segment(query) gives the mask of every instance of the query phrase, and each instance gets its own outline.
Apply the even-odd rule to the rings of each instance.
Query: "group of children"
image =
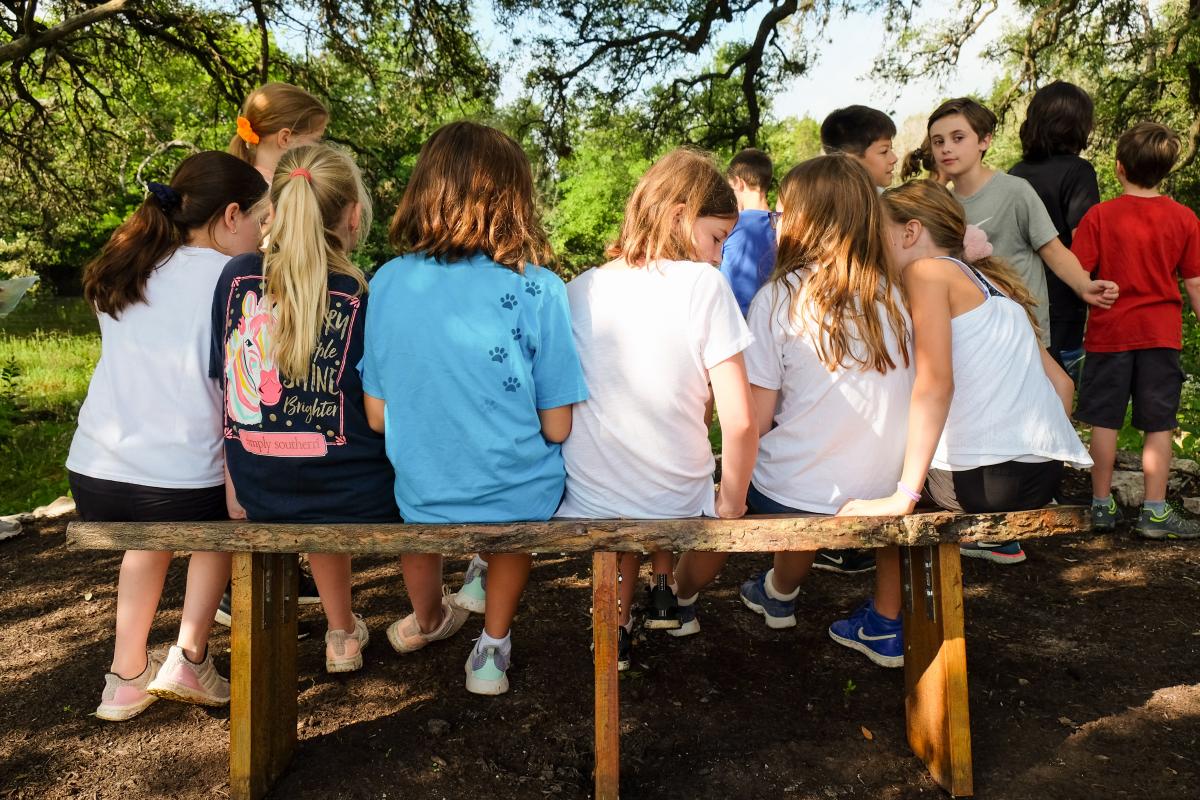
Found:
[[[1095,207],[1095,175],[1078,156],[1091,125],[1064,123],[1063,83],[1040,90],[1023,129],[1025,181],[984,166],[996,119],[974,100],[950,100],[931,115],[925,154],[938,176],[893,187],[895,126],[885,114],[859,105],[838,110],[821,127],[826,153],[789,170],[770,209],[773,166],[762,151],[743,150],[723,172],[707,153],[681,147],[661,157],[637,182],[607,262],[562,283],[536,212],[531,167],[517,142],[496,129],[463,120],[443,126],[423,146],[388,232],[398,254],[368,281],[348,256],[371,223],[371,202],[352,158],[320,141],[330,114],[315,97],[287,84],[267,84],[247,99],[229,153],[203,152],[184,159],[168,184],[151,183],[147,198],[86,269],[85,293],[100,317],[103,345],[67,464],[79,514],[89,520],[490,523],[566,518],[678,518],[769,513],[889,515],[910,513],[922,498],[957,512],[1013,511],[1052,503],[1064,463],[1094,467],[1097,526],[1116,524],[1106,484],[1126,400],[1133,395],[1135,424],[1146,429],[1147,502],[1136,530],[1152,538],[1200,534],[1165,503],[1166,468],[1179,393],[1181,298],[1173,276],[1183,273],[1193,307],[1200,311],[1200,225],[1192,213],[1154,192],[1179,153],[1178,139],[1161,125],[1138,125],[1117,146],[1123,197]],[[171,554],[129,551],[120,567],[115,654],[96,716],[128,720],[160,696],[209,705],[228,703],[229,690],[207,650],[208,631],[230,576],[228,554],[193,553],[178,641],[162,660],[146,646]],[[485,621],[464,665],[467,690],[483,695],[507,692],[512,623],[532,565],[528,554],[479,553],[455,595],[444,588],[442,557],[430,552],[400,558],[413,611],[386,630],[392,648],[406,654],[457,633],[473,610]],[[776,553],[773,568],[742,585],[742,601],[775,629],[795,625],[795,597],[809,569],[876,570],[875,594],[829,635],[885,667],[902,665],[899,553],[886,547],[874,557],[852,552]],[[727,560],[725,554],[656,552],[644,624],[682,637],[700,631],[695,600]],[[349,556],[313,553],[308,558],[327,620],[326,669],[359,670],[369,630],[351,606]],[[1073,306],[1059,316],[1041,264],[1092,307],[1078,418],[1095,426],[1091,458],[1069,422],[1074,386],[1059,361],[1078,346]],[[619,666],[629,666],[639,556],[625,555],[621,563]],[[1019,544],[964,546],[964,554],[1009,564],[1025,558]],[[714,493],[709,427],[714,406],[722,437],[721,482]],[[1073,231],[1075,256],[1059,236]]]

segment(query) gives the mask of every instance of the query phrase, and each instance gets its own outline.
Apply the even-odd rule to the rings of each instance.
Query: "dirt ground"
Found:
[[[964,559],[975,779],[978,798],[1200,798],[1200,544],[1142,543],[1122,528],[1117,534],[1030,542],[1028,562],[1010,568]],[[622,796],[628,798],[883,798],[890,800],[943,797],[904,742],[902,670],[883,670],[828,640],[826,625],[861,601],[871,580],[816,574],[801,591],[798,628],[772,632],[738,603],[737,585],[767,564],[766,556],[738,556],[700,603],[702,634],[681,641],[657,633],[638,643],[633,669],[622,678]],[[354,596],[373,633],[364,671],[346,679],[323,673],[320,609],[302,611],[315,636],[300,644],[299,748],[290,770],[272,793],[273,798],[586,798],[591,796],[591,674],[587,559],[538,557],[516,629],[511,693],[498,699],[473,697],[463,690],[463,662],[482,621],[474,616],[458,639],[403,658],[390,650],[384,628],[407,608],[395,559],[357,559]],[[118,554],[68,551],[62,520],[0,544],[0,798],[203,798],[227,796],[228,713],[160,701],[134,721],[114,725],[92,717],[110,657]],[[184,560],[176,559],[151,643],[172,642],[183,591]],[[212,646],[222,673],[228,670],[228,631],[218,626]],[[450,563],[446,580],[456,586],[464,564]]]

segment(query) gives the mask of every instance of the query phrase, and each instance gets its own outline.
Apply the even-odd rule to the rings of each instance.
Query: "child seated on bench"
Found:
[[[439,128],[422,148],[390,229],[391,243],[402,255],[382,266],[373,280],[362,371],[371,426],[386,433],[387,454],[396,470],[394,493],[404,519],[410,523],[497,523],[549,519],[561,499],[565,477],[560,444],[571,431],[571,405],[588,397],[572,336],[564,282],[544,266],[552,258],[548,240],[535,213],[531,168],[520,146],[502,131],[463,120]],[[532,564],[528,553],[488,553],[484,629],[465,664],[467,691],[495,696],[509,690],[510,628]],[[441,555],[402,555],[402,570],[414,611],[388,628],[388,639],[398,652],[410,652],[451,635],[462,623],[456,605],[443,595]]]
[[[205,307],[229,257],[254,250],[259,240],[259,214],[255,207],[268,186],[253,167],[227,153],[203,152],[184,159],[168,184],[148,183],[149,195],[84,271],[84,295],[97,312],[102,336],[102,356],[91,381],[67,460],[70,487],[83,521],[181,522],[228,519],[220,439],[221,395],[205,374],[211,323]],[[172,557],[171,551],[126,551],[118,580],[114,655],[96,717],[117,722],[138,715],[160,696],[214,707],[229,703],[229,682],[217,672],[207,648],[212,619],[230,574],[231,555],[211,552],[192,553],[178,639],[165,658],[147,652],[147,641]]]
[[[885,236],[894,263],[901,269],[913,321],[916,373],[907,425],[907,442],[902,473],[892,492],[872,500],[849,500],[839,515],[899,515],[912,513],[923,487],[940,507],[956,512],[983,513],[1037,509],[1049,503],[1056,493],[1065,461],[1085,468],[1092,462],[1068,419],[1074,383],[1038,340],[1033,296],[1010,266],[994,258],[981,230],[969,230],[962,207],[948,190],[926,179],[889,190],[882,196]],[[898,547],[880,549],[875,595],[849,617],[831,624],[829,636],[883,666],[903,665],[903,643],[900,631],[901,587]],[[881,639],[880,632],[895,632],[895,638]]]
[[[309,145],[288,150],[278,162],[270,192],[273,213],[266,250],[234,258],[226,267],[213,299],[212,378],[221,380],[225,396],[225,450],[228,473],[244,516],[253,521],[307,523],[398,522],[400,517],[390,492],[393,477],[381,437],[367,425],[361,382],[355,366],[361,357],[367,300],[365,276],[347,256],[370,225],[372,207],[357,167],[347,154],[325,145]],[[310,553],[309,560],[327,620],[326,671],[334,673],[360,670],[369,636],[364,621],[351,610],[351,556],[340,553]]]
[[[620,236],[609,252],[612,260],[577,277],[568,286],[573,330],[592,397],[575,408],[575,431],[564,447],[567,470],[566,492],[556,516],[583,518],[681,518],[701,516],[740,517],[745,513],[745,493],[757,443],[742,352],[752,340],[730,286],[712,265],[720,263],[723,242],[738,219],[736,195],[710,156],[696,150],[676,149],[664,156],[642,177],[627,204]],[[662,551],[651,554],[655,579],[645,625],[685,636],[698,630],[690,609],[680,609],[669,585],[673,553]],[[618,636],[618,669],[629,666],[633,599],[641,555],[628,553],[621,558],[620,625]],[[722,429],[724,450],[721,492],[714,497],[712,479],[715,466],[705,420],[710,380]]]
[[[881,215],[875,186],[866,169],[850,155],[834,154],[805,161],[785,175],[779,190],[779,246],[774,277],[753,300],[748,321],[755,338],[745,357],[761,438],[747,500],[752,514],[793,513],[831,515],[850,497],[892,490],[901,470],[911,381],[909,323],[896,277],[891,271],[881,236]],[[772,569],[741,586],[741,600],[773,629],[795,626],[795,599],[816,552],[776,552]],[[714,578],[728,556],[721,553],[688,553],[675,570],[682,603]]]

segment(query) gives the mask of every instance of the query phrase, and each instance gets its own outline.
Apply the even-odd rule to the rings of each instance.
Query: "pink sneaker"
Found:
[[[369,641],[369,632],[361,616],[355,614],[355,627],[353,633],[348,634],[345,630],[329,630],[326,634],[326,669],[328,673],[340,673],[356,671],[362,667],[363,663],[362,653]]]
[[[124,721],[138,715],[159,698],[146,691],[148,685],[158,673],[162,663],[162,654],[147,652],[147,666],[140,675],[131,679],[125,679],[111,672],[105,674],[105,688],[102,694],[102,700],[95,712],[97,718],[109,721]]]
[[[456,604],[452,595],[443,586],[442,609],[442,621],[436,629],[428,633],[422,632],[414,612],[389,626],[387,636],[390,643],[397,652],[406,653],[421,649],[432,642],[450,637],[461,628],[469,616],[469,612]]]
[[[218,673],[212,660],[211,654],[207,654],[203,662],[195,664],[186,657],[181,647],[177,645],[171,647],[164,663],[146,689],[149,693],[158,697],[192,704],[208,706],[222,706],[228,704],[230,699],[229,681]]]

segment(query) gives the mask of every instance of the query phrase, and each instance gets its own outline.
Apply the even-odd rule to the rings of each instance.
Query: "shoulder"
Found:
[[[556,292],[560,292],[566,287],[561,277],[549,268],[533,264],[526,264],[523,273],[525,280],[546,289],[550,289]]]
[[[962,270],[956,262],[945,258],[921,258],[909,264],[904,270],[903,278],[906,284],[910,284],[914,279],[923,282],[934,282],[945,283],[954,275]]]
[[[997,172],[992,182],[994,189],[998,192],[1017,196],[1038,198],[1037,194],[1032,185],[1025,177],[1009,173]]]
[[[222,280],[231,280],[238,277],[251,276],[260,276],[263,272],[263,258],[261,253],[253,252],[236,256],[226,261],[222,271]],[[213,258],[214,262],[226,258],[219,254],[214,254],[220,258]]]

